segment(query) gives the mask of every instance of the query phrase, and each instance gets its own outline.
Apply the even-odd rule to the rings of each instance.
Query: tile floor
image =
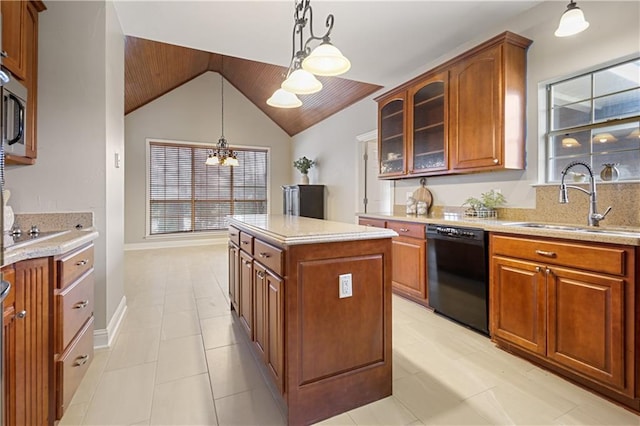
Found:
[[[60,425],[283,425],[284,421],[250,353],[240,327],[230,314],[227,296],[227,258],[226,245],[125,252],[125,280],[128,309],[120,334],[111,349],[96,352],[93,362]],[[530,364],[495,348],[488,339],[429,312],[415,304],[393,296],[393,396],[324,421],[324,425],[590,425],[640,425],[639,417]]]

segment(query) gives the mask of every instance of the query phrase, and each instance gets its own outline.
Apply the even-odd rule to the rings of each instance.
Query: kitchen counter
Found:
[[[357,217],[387,220],[393,220],[420,223],[479,228],[489,231],[522,235],[526,235],[594,242],[640,246],[640,228],[632,227],[611,227],[603,226],[596,228],[580,224],[556,224],[561,227],[572,227],[581,228],[581,230],[571,230],[540,228],[534,228],[518,225],[524,223],[545,223],[534,221],[518,222],[495,219],[483,219],[468,217],[458,214],[446,214],[437,216],[401,215],[386,213],[360,213]],[[615,234],[623,230],[625,234]]]
[[[36,240],[27,244],[19,245],[15,248],[10,246],[5,249],[4,258],[4,266],[18,262],[22,260],[53,256],[71,251],[72,250],[96,239],[99,235],[97,231],[91,228],[80,230],[68,230],[44,239]]]
[[[396,237],[396,232],[390,229],[374,228],[346,223],[315,219],[297,216],[271,215],[236,215],[229,217],[229,224],[246,229],[259,235],[273,243],[286,246],[304,244],[349,241]]]

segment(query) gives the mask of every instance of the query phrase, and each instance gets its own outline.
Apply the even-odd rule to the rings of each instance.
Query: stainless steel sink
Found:
[[[514,222],[512,223],[505,223],[504,226],[524,227],[529,228],[544,229],[573,232],[581,232],[601,234],[607,234],[640,238],[640,231],[637,231],[618,229],[596,228],[592,227],[579,227],[568,225],[558,225],[542,223],[528,222]]]

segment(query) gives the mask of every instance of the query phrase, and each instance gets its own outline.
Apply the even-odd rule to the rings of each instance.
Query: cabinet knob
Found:
[[[542,269],[540,266],[535,266],[537,267],[535,269],[537,273],[539,273],[543,270]]]
[[[89,355],[87,354],[84,354],[75,359],[74,366],[80,366],[85,365],[89,358]]]
[[[494,164],[498,164],[499,163],[499,159],[495,158],[494,157],[493,162]]]
[[[257,271],[256,275],[257,273],[257,275],[260,279],[264,279],[265,278],[265,274],[261,271]]]
[[[26,317],[27,316],[27,312],[26,310],[22,310],[16,314],[16,316],[18,319],[22,319]]]

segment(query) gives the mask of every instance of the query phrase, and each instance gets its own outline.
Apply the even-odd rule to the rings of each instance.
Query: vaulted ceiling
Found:
[[[129,113],[202,74],[208,71],[218,72],[238,90],[268,116],[288,134],[292,136],[302,131],[380,89],[381,86],[353,81],[336,77],[318,77],[323,84],[322,92],[302,97],[303,107],[293,109],[284,109],[268,106],[265,101],[279,86],[288,70],[284,67],[262,63],[134,37],[126,37],[125,46],[125,114]]]

